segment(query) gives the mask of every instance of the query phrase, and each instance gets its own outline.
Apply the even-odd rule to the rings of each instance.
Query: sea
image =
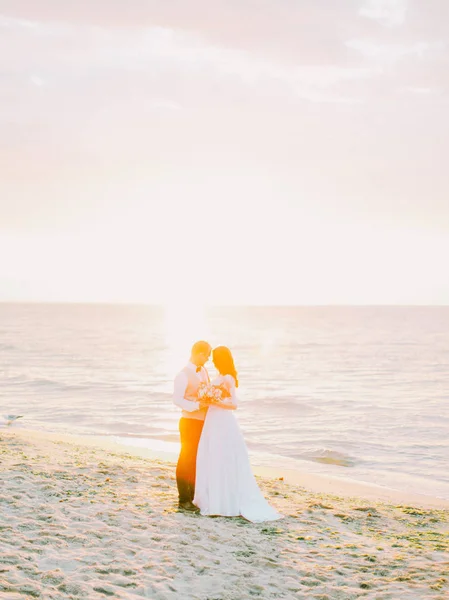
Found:
[[[449,307],[364,306],[268,307],[205,307],[182,302],[161,307],[117,304],[0,304],[0,415],[23,415],[12,427],[112,438],[129,446],[147,447],[175,457],[179,449],[178,423],[180,410],[172,403],[173,377],[187,363],[192,342],[206,338],[212,346],[227,345],[233,352],[240,379],[238,417],[254,465],[285,468],[449,499]],[[212,363],[208,364],[210,375],[215,375]]]

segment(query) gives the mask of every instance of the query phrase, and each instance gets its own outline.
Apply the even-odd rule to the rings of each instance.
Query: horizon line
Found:
[[[403,303],[391,303],[383,302],[381,303],[321,303],[309,304],[311,303],[297,304],[288,303],[282,304],[258,304],[244,303],[240,304],[236,303],[230,304],[199,304],[204,308],[292,308],[379,308],[377,307],[392,308],[438,308],[449,307],[449,303],[432,304],[424,303],[415,303],[411,304]],[[162,303],[156,303],[137,301],[106,301],[84,300],[80,301],[70,300],[0,300],[0,305],[62,305],[73,306],[77,305],[84,306],[133,306],[157,308],[164,308],[171,305]]]

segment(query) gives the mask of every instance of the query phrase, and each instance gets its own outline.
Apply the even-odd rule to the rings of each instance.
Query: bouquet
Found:
[[[198,391],[198,400],[205,402],[217,403],[221,403],[225,401],[225,399],[230,397],[229,391],[223,386],[216,386],[210,383],[201,382]]]

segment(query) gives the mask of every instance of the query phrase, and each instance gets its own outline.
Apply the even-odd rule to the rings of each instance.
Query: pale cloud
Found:
[[[281,86],[300,98],[320,102],[344,102],[357,100],[339,92],[333,93],[332,88],[340,84],[374,76],[376,72],[373,68],[350,67],[332,64],[324,65],[309,64],[295,65],[260,58],[246,51],[212,45],[193,33],[161,27],[151,27],[136,31],[130,31],[114,28],[105,29],[86,25],[47,22],[43,23],[7,18],[0,21],[0,26],[12,31],[16,29],[23,48],[28,51],[14,57],[22,68],[30,63],[29,46],[36,46],[33,56],[33,63],[41,58],[45,69],[63,71],[70,68],[75,76],[77,71],[88,73],[98,68],[135,71],[156,74],[175,70],[212,79],[238,80],[244,86]],[[7,62],[6,45],[11,41],[6,39],[2,61]],[[37,46],[32,37],[39,39]],[[38,86],[37,78],[31,80]]]
[[[447,47],[446,43],[442,41],[422,41],[407,45],[406,44],[394,43],[387,44],[377,42],[371,39],[357,39],[348,41],[344,44],[350,49],[359,52],[364,56],[370,59],[385,61],[396,61],[406,57],[416,57],[420,59],[425,59],[436,58],[444,54]]]
[[[178,111],[182,109],[182,105],[178,103],[170,100],[166,100],[160,99],[158,100],[153,100],[150,104],[152,108],[157,109],[176,111]]]
[[[44,84],[44,80],[40,77],[36,75],[32,75],[30,78],[30,82],[34,85],[38,87],[42,87]]]
[[[384,25],[390,27],[400,26],[404,24],[406,17],[408,5],[408,0],[364,0],[363,6],[359,9],[359,15],[375,20]]]
[[[247,51],[213,45],[195,33],[163,27],[150,27],[137,30],[129,30],[113,27],[105,28],[75,23],[25,21],[21,19],[4,18],[0,23],[0,28],[7,29],[8,34],[0,44],[0,61],[11,74],[12,64],[9,58],[8,47],[15,46],[15,73],[27,76],[33,85],[40,87],[47,81],[52,84],[53,94],[76,93],[76,88],[95,85],[88,78],[98,78],[99,71],[107,75],[114,72],[133,73],[142,78],[158,79],[164,87],[170,81],[185,77],[196,78],[199,91],[206,83],[209,87],[215,83],[228,88],[239,86],[263,95],[276,93],[315,103],[352,103],[360,101],[356,93],[345,90],[345,85],[375,76],[377,69],[330,64],[291,64],[260,57]],[[163,101],[171,103],[171,109],[182,104],[176,96]],[[26,75],[33,64],[39,66],[40,74]],[[150,97],[148,103],[155,106],[160,100]],[[50,118],[55,118],[50,110]]]
[[[21,28],[30,30],[31,29],[37,29],[38,23],[34,21],[16,18],[5,15],[0,15],[0,28],[7,30],[13,30]]]
[[[403,89],[404,93],[405,92],[423,96],[427,96],[437,94],[439,93],[439,90],[435,88],[417,87],[409,86]]]
[[[55,22],[94,26],[102,28],[128,29],[136,32],[156,26],[190,33],[206,40],[208,45],[245,50],[262,57],[281,58],[287,62],[307,62],[308,57],[313,56],[314,63],[323,64],[344,58],[339,39],[339,31],[344,32],[351,21],[353,27],[360,29],[354,8],[354,0],[331,1],[325,4],[303,0],[281,0],[277,2],[256,2],[249,0],[234,3],[227,0],[169,0],[127,0],[125,9],[122,0],[78,0],[74,2],[62,2],[58,0],[1,0],[2,12],[28,21]]]

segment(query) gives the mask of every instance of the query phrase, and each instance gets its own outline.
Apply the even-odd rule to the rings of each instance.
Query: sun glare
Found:
[[[195,302],[190,302],[182,300],[182,302],[170,302],[164,305],[165,341],[167,349],[167,363],[166,368],[168,376],[172,377],[188,359],[191,347],[196,340],[203,339],[209,340],[210,333],[205,316],[205,306]]]

